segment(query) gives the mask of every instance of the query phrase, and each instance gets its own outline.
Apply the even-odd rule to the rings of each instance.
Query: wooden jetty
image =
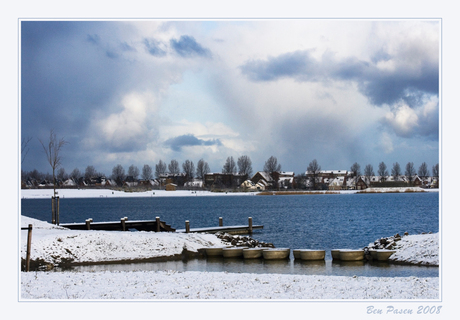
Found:
[[[192,233],[212,233],[223,232],[233,234],[243,234],[252,233],[254,229],[262,229],[264,225],[253,225],[251,216],[248,219],[248,225],[223,226],[223,221],[221,217],[219,219],[219,226],[217,227],[190,228],[190,224],[188,220],[185,223],[185,229],[176,230],[164,222],[158,217],[154,220],[148,220],[128,221],[128,217],[120,218],[120,221],[110,222],[94,222],[91,218],[86,220],[85,223],[78,223],[60,224],[60,226],[73,230],[92,230],[115,231],[126,231],[131,230],[144,231],[167,232]]]
[[[168,231],[173,232],[176,230],[169,225],[168,225],[157,217],[156,220],[149,220],[129,221],[126,217],[117,222],[93,222],[92,219],[87,219],[85,223],[60,224],[60,226],[73,230],[93,230],[116,231],[127,231],[131,229],[134,229],[138,231],[154,231],[159,232]]]
[[[231,234],[246,234],[251,233],[250,229],[248,225],[240,225],[238,226],[227,226],[213,227],[197,228],[193,228],[189,229],[188,233],[195,233],[193,232],[200,233],[212,233],[223,232]],[[254,225],[253,224],[252,229],[263,229],[263,225]],[[182,233],[186,233],[188,231],[185,229],[177,229],[176,232]]]

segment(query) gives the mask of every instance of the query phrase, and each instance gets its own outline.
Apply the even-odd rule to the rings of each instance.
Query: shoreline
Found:
[[[396,193],[428,193],[439,192],[439,189],[424,189],[416,187],[409,187],[405,188],[370,188],[363,190],[346,190],[290,191],[278,191],[248,192],[240,191],[218,192],[191,190],[182,190],[174,191],[156,190],[133,192],[123,191],[108,189],[56,189],[57,193],[60,198],[119,198],[126,197],[130,198],[147,197],[192,197],[196,196],[200,197],[217,196],[245,196],[268,195],[319,195],[338,194],[342,195],[353,194],[373,194]],[[19,195],[19,199],[50,199],[53,195],[53,189],[21,189]]]

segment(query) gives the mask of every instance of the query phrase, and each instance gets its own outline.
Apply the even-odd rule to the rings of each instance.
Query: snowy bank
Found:
[[[21,299],[134,299],[138,300],[147,299],[258,299],[326,299],[330,300],[347,299],[439,299],[439,278],[393,277],[358,277],[299,275],[233,273],[215,272],[138,271],[134,272],[84,272],[80,273],[70,272],[37,272],[21,273]]]
[[[439,266],[439,232],[434,234],[411,235],[402,237],[395,247],[396,252],[390,256],[389,261],[396,262],[412,264],[428,265]]]
[[[58,195],[62,198],[106,198],[135,197],[182,197],[205,196],[253,196],[259,194],[256,192],[223,192],[195,191],[183,190],[173,191],[157,190],[137,192],[129,192],[106,189],[57,189]],[[439,189],[427,189],[406,187],[408,188],[370,188],[363,190],[346,190],[295,192],[286,191],[285,194],[310,194],[314,193],[323,194],[331,193],[336,194],[375,193],[393,193],[416,192],[439,192]],[[21,198],[26,199],[50,199],[53,194],[53,189],[21,189]],[[282,190],[276,194],[283,194]]]
[[[369,244],[367,248],[374,249],[382,249],[397,250],[389,257],[389,261],[395,263],[434,266],[439,266],[439,233],[430,234],[410,235],[404,235],[402,238],[398,233],[397,235],[379,239],[374,242]]]
[[[256,193],[242,192],[221,192],[199,191],[182,190],[174,191],[156,190],[137,192],[120,191],[108,189],[57,189],[58,195],[61,198],[113,198],[128,197],[132,198],[141,197],[183,197],[206,196],[252,196]],[[21,189],[21,199],[50,199],[53,195],[53,189]]]
[[[82,231],[70,230],[31,218],[21,216],[21,227],[26,227],[30,224],[33,224],[31,260],[39,261],[43,264],[49,264],[54,266],[67,263],[78,264],[135,260],[140,260],[180,256],[184,252],[198,252],[199,248],[225,245],[222,241],[214,235],[210,234],[186,233],[127,232],[105,231]],[[27,230],[22,230],[21,235],[21,258],[25,260],[27,243]]]

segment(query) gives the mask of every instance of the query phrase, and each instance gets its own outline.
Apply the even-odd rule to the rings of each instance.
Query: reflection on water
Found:
[[[435,267],[400,265],[396,265],[387,262],[347,261],[323,260],[317,261],[303,261],[298,259],[274,260],[211,257],[207,258],[159,262],[115,264],[73,267],[71,271],[84,272],[109,271],[157,271],[174,270],[179,272],[192,271],[220,272],[239,273],[255,273],[260,274],[264,273],[283,274],[321,275],[338,276],[354,276],[381,277],[406,277],[410,276],[423,277],[439,277],[439,268]]]

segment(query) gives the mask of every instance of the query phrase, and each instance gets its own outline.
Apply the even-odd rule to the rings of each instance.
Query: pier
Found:
[[[89,230],[112,231],[127,231],[132,230],[143,231],[166,232],[191,233],[213,233],[222,232],[232,234],[247,234],[252,233],[254,229],[263,229],[263,225],[253,225],[251,216],[248,219],[248,225],[223,226],[223,220],[221,216],[219,219],[219,226],[213,227],[190,228],[190,223],[187,219],[185,222],[185,229],[176,229],[167,224],[158,217],[154,220],[145,220],[129,221],[127,217],[125,217],[120,219],[120,221],[103,222],[93,222],[93,218],[86,219],[85,223],[76,223],[60,224],[60,226],[73,230]]]

